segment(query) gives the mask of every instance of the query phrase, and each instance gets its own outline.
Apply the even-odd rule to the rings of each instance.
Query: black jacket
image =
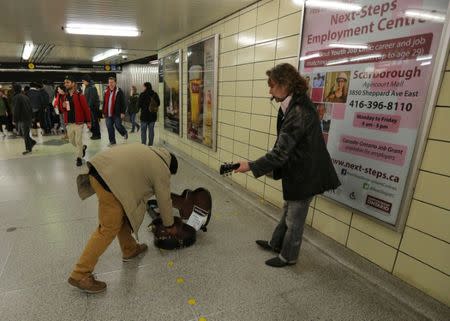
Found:
[[[32,109],[30,99],[24,94],[20,93],[15,95],[14,96],[12,100],[13,108],[13,120],[16,124],[17,123],[21,122],[31,124],[32,118]]]
[[[41,90],[37,89],[31,89],[25,94],[29,97],[31,104],[31,105],[33,112],[36,112],[44,109],[44,107],[48,105],[48,96],[44,94]]]
[[[336,189],[340,184],[322,135],[319,118],[314,105],[306,95],[294,95],[284,115],[280,107],[278,114],[277,123],[277,140],[272,150],[254,162],[250,162],[250,167],[255,177],[274,172],[274,179],[282,179],[283,198],[288,201],[303,200],[326,191]]]
[[[153,96],[157,103],[158,107],[160,106],[160,100],[158,95],[155,91],[151,90],[151,91],[147,90],[143,92],[142,92],[139,97],[138,105],[141,112],[140,116],[140,120],[146,122],[156,122],[157,120],[157,112],[150,112],[149,108],[151,96]]]
[[[98,89],[91,84],[90,84],[85,88],[84,93],[84,95],[91,110],[94,111],[98,110],[100,104],[99,97],[97,90]]]

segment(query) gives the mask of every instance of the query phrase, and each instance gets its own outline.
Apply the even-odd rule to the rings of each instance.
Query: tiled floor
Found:
[[[156,320],[261,321],[290,320],[294,321],[343,320],[423,320],[388,294],[372,286],[305,241],[298,265],[278,270],[266,267],[263,262],[272,255],[256,248],[254,239],[268,237],[276,223],[260,213],[234,194],[230,194],[219,184],[198,172],[184,160],[180,164],[180,173],[173,178],[173,191],[180,192],[185,188],[204,186],[212,192],[214,203],[214,213],[207,233],[199,232],[197,242],[193,247],[173,252],[157,250],[152,244],[152,236],[146,229],[149,219],[145,221],[140,233],[141,240],[151,244],[148,253],[136,262],[122,263],[119,247],[116,240],[101,258],[96,270],[98,278],[109,283],[106,293],[95,295],[83,294],[66,283],[68,275],[97,223],[97,199],[93,197],[83,202],[77,196],[75,178],[83,169],[76,168],[71,146],[57,144],[54,137],[47,137],[40,141],[32,155],[22,156],[23,143],[21,139],[8,139],[0,142],[0,321],[39,321]],[[106,146],[107,140],[89,142],[87,158]],[[132,134],[129,141],[138,141],[138,135]],[[16,230],[7,232],[13,226]]]

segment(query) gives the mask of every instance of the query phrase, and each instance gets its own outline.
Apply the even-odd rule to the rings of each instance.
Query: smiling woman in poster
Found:
[[[338,76],[337,76],[335,81],[336,83],[331,89],[325,99],[326,103],[327,102],[346,103],[348,92],[348,77],[347,72],[339,72]],[[333,74],[337,74],[335,73],[330,73],[331,79],[333,78]]]

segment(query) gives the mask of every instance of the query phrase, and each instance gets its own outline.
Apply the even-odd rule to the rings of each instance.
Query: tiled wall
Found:
[[[218,102],[218,147],[216,153],[186,139],[187,113],[183,114],[183,138],[178,137],[164,130],[160,131],[161,139],[214,169],[218,169],[220,163],[241,159],[255,160],[275,144],[277,108],[269,103],[265,71],[280,62],[288,62],[297,67],[297,57],[299,49],[299,33],[302,22],[301,8],[293,4],[292,0],[273,0],[260,2],[218,22],[212,26],[159,52],[160,57],[180,48],[184,50],[192,43],[218,33],[220,38]],[[412,205],[404,233],[397,233],[357,213],[352,212],[322,197],[317,197],[313,200],[307,219],[307,224],[442,302],[450,305],[450,128],[450,59],[433,122]],[[252,175],[238,174],[230,178],[254,193],[260,198],[277,206],[282,206],[281,182],[266,178],[255,179]],[[183,106],[186,106],[186,63],[183,67]]]

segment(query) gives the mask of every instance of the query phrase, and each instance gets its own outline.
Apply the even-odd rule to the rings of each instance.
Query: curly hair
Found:
[[[273,82],[283,87],[287,87],[289,93],[304,95],[308,89],[308,85],[306,81],[292,65],[287,63],[283,63],[278,65],[277,65],[271,69],[266,71],[266,75],[268,76],[268,83]]]

